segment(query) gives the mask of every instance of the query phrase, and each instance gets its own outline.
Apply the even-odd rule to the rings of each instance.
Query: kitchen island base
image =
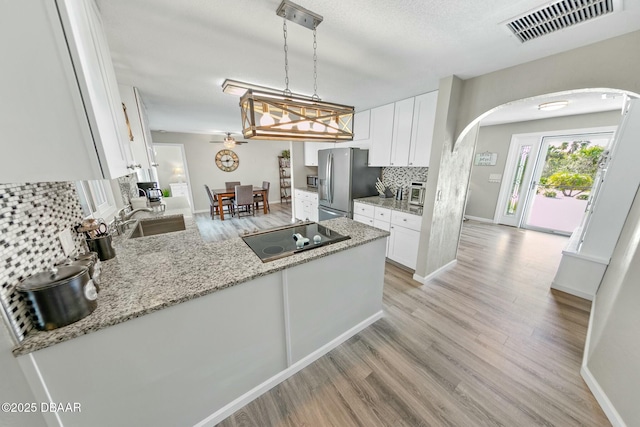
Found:
[[[81,412],[44,413],[48,425],[81,426],[194,425],[211,427],[260,395],[314,361],[382,316],[385,239],[379,239],[261,277],[61,343],[17,357],[37,400],[44,402],[79,402]]]

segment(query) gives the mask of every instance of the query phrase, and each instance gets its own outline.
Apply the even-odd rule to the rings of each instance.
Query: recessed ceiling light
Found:
[[[563,101],[556,101],[544,103],[538,105],[538,109],[542,111],[551,111],[558,110],[564,108],[568,105],[569,101],[565,100],[561,100]]]

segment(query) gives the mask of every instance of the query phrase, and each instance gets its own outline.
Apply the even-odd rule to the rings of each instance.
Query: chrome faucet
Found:
[[[125,206],[116,213],[114,220],[114,227],[121,236],[126,230],[127,226],[136,222],[138,220],[132,218],[136,213],[144,211],[147,212],[151,212],[154,210],[150,208],[140,208],[134,209],[129,212],[125,212],[130,206]]]
[[[137,208],[127,213],[126,212],[128,206],[126,207],[121,209],[117,212],[116,217],[122,221],[125,221],[131,219],[136,213],[144,211],[147,212],[151,212],[154,210],[151,208]]]

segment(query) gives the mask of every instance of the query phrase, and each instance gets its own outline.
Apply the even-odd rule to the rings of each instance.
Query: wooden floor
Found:
[[[457,265],[424,286],[414,281],[409,273],[390,264],[386,265],[384,299],[385,317],[223,421],[220,426],[587,426],[609,426],[608,421],[579,375],[590,307],[588,301],[549,289],[566,237],[469,221],[464,225]]]
[[[271,203],[269,213],[265,215],[262,208],[256,210],[255,216],[237,216],[232,217],[225,212],[225,220],[221,222],[218,216],[211,220],[210,213],[198,213],[193,216],[197,226],[204,241],[211,242],[225,240],[250,232],[291,224],[291,203]]]

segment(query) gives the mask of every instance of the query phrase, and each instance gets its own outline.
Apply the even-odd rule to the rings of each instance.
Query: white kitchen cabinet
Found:
[[[393,224],[391,224],[390,234],[388,245],[388,258],[403,265],[415,270],[416,266],[418,248],[420,235],[419,231],[412,230],[404,227]]]
[[[434,91],[415,97],[412,128],[411,135],[411,142],[409,155],[408,166],[417,167],[428,167],[429,165],[435,119],[437,104],[438,91]]]
[[[353,135],[354,133],[353,141],[358,141],[369,140],[370,136],[370,110],[365,110],[354,114]]]
[[[130,142],[131,149],[134,164],[140,165],[140,168],[148,170],[157,165],[155,161],[155,155],[152,145],[152,139],[145,108],[139,92],[137,88],[131,86],[119,85],[118,87],[122,102],[126,110],[126,117],[128,118],[130,131],[133,138]]]
[[[333,148],[336,144],[332,142],[308,142],[304,141],[304,156],[305,166],[318,166],[318,151],[324,149],[328,149]]]
[[[395,103],[394,112],[393,134],[391,151],[390,166],[408,166],[411,140],[411,136],[414,108],[414,98],[409,98]]]
[[[416,266],[419,241],[420,237],[421,216],[411,214],[399,211],[392,211],[391,215],[390,236],[388,246],[388,258],[403,265],[415,270]]]
[[[373,206],[355,201],[354,204],[354,220],[390,232],[390,236],[387,240],[386,256],[391,260],[415,270],[416,266],[421,224],[422,220],[421,216],[379,206]]]
[[[370,120],[370,139],[369,166],[398,166],[429,167],[438,91],[428,93],[372,109]]]
[[[0,182],[69,181],[114,178],[131,172],[131,157],[122,107],[108,47],[97,7],[93,1],[59,0],[53,1],[0,2],[0,15],[7,17],[0,28],[0,37],[3,55],[3,77],[0,82],[3,101],[0,105],[0,124],[3,156],[0,156]]]
[[[390,166],[392,138],[393,140],[394,104],[389,104],[371,109],[370,124],[370,137],[371,147],[369,151],[368,162],[370,166]]]
[[[300,189],[294,189],[294,199],[295,215],[296,219],[305,220],[318,221],[318,197],[317,193],[305,191]]]

